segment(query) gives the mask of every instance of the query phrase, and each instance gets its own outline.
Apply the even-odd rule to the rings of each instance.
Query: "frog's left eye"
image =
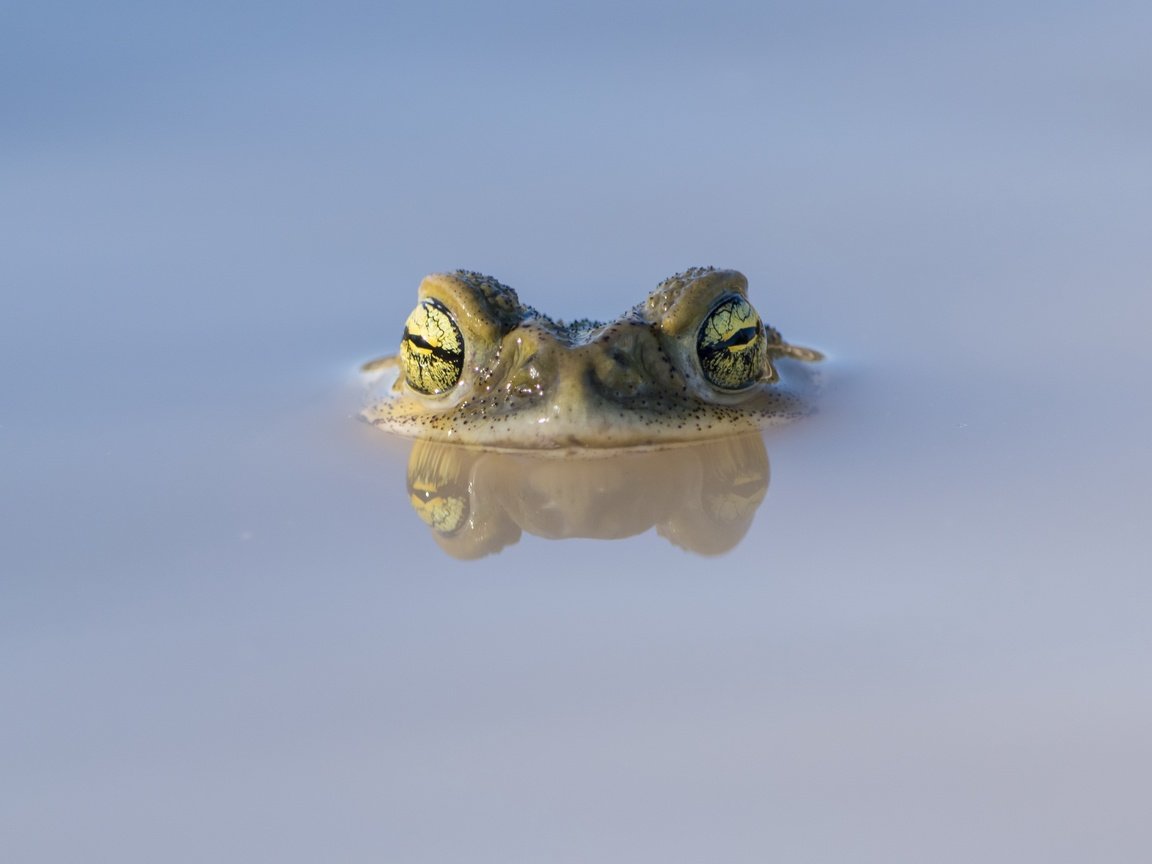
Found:
[[[697,354],[704,376],[714,386],[722,390],[735,391],[747,389],[762,379],[766,366],[766,344],[764,327],[757,313],[743,296],[730,296],[713,307],[700,327],[697,340]]]
[[[401,344],[401,359],[406,381],[414,390],[427,395],[438,395],[451,389],[460,379],[464,362],[464,340],[449,310],[437,300],[425,298],[407,318]]]

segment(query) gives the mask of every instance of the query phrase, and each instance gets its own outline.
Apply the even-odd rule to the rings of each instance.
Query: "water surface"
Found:
[[[1145,56],[1151,16],[1139,5],[970,4],[963,7],[729,4],[404,9],[223,7],[29,6],[5,29],[0,189],[0,359],[7,371],[0,410],[0,687],[0,843],[11,861],[902,861],[1136,861],[1152,853],[1145,803],[1152,764],[1149,613],[1149,326],[1152,75]],[[610,519],[561,478],[580,519],[564,522],[506,467],[494,467],[501,510],[528,522],[500,551],[452,556],[411,506],[410,445],[359,423],[358,362],[394,349],[424,273],[461,267],[492,273],[556,318],[612,318],[685,266],[740,268],[767,323],[830,354],[818,413],[762,438],[771,479],[724,548],[684,549],[639,504]]]

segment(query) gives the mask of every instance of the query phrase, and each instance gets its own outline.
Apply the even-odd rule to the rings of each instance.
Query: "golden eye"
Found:
[[[763,376],[766,363],[766,344],[764,328],[759,316],[743,296],[730,296],[715,306],[705,319],[699,331],[697,342],[697,355],[704,375],[711,384],[723,390],[735,391],[745,389],[757,383]]]
[[[407,383],[415,390],[426,395],[438,395],[452,388],[460,378],[464,362],[464,340],[449,311],[438,300],[426,299],[408,316],[402,338],[400,355]]]

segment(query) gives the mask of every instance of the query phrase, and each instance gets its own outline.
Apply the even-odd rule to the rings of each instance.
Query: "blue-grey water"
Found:
[[[15,862],[683,862],[1137,862],[1152,855],[1147,808],[1152,761],[1149,330],[1152,325],[1152,14],[1140,3],[710,3],[150,4],[17,3],[0,28],[0,750],[0,860]],[[766,456],[728,531],[691,552],[700,518],[592,500],[588,488],[560,475],[561,504],[496,460],[482,466],[495,547],[446,548],[412,509],[408,444],[359,423],[359,362],[394,349],[423,274],[462,266],[496,275],[555,317],[613,317],[668,275],[698,263],[742,269],[759,312],[789,338],[829,353],[817,414],[764,435]],[[671,488],[686,489],[703,474],[679,462]]]

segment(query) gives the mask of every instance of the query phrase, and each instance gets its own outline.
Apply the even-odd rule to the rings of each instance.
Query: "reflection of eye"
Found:
[[[464,340],[449,311],[436,300],[426,299],[411,313],[406,322],[401,344],[401,359],[407,383],[415,390],[426,395],[437,395],[451,389],[461,377],[464,360]]]
[[[451,536],[467,521],[469,509],[467,497],[458,490],[439,490],[429,483],[417,480],[409,483],[410,502],[414,510],[422,520],[441,535]]]
[[[697,355],[703,372],[708,381],[717,388],[734,391],[748,388],[758,382],[763,376],[766,360],[766,345],[763,325],[758,315],[746,299],[740,296],[731,296],[716,305],[705,319],[699,331],[697,342]]]

